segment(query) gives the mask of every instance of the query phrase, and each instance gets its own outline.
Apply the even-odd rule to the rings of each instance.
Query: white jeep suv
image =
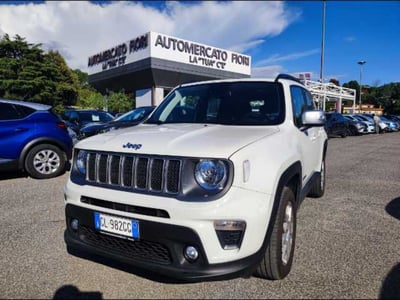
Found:
[[[104,133],[79,142],[75,147],[70,177],[64,189],[66,220],[65,239],[69,253],[76,253],[75,249],[106,257],[133,266],[185,280],[223,279],[254,274],[267,279],[282,279],[288,274],[292,265],[296,233],[296,212],[305,196],[322,197],[325,187],[325,157],[327,146],[327,136],[324,128],[325,112],[315,110],[311,95],[301,82],[288,75],[282,74],[275,79],[249,79],[209,81],[181,85],[172,90],[146,122],[135,127]]]

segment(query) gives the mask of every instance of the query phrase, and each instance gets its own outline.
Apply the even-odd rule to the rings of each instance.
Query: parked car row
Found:
[[[126,113],[114,119],[107,122],[98,122],[91,124],[86,125],[81,128],[79,134],[79,138],[81,139],[116,129],[128,127],[136,125],[144,121],[150,114],[154,110],[155,106],[146,106],[144,107],[140,107]]]
[[[63,112],[61,116],[67,125],[76,135],[78,140],[86,138],[104,132],[136,125],[144,121],[150,114],[154,110],[155,106],[146,106],[144,107],[140,107],[126,113],[116,118],[112,115],[110,113],[98,110],[82,109],[69,109]]]
[[[374,118],[373,114],[342,114],[335,112],[331,113],[326,113],[326,121],[325,128],[327,132],[329,137],[338,136],[345,137],[351,135],[358,135],[372,133],[376,133]],[[390,115],[392,116],[379,116],[380,120],[378,124],[379,129],[379,133],[392,132],[400,130],[400,116]]]

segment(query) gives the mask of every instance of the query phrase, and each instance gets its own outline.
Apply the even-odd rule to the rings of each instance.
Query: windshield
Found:
[[[208,123],[230,125],[276,125],[282,123],[284,119],[284,106],[282,85],[272,82],[221,82],[219,83],[211,83],[177,88],[167,96],[147,122],[156,124],[169,123]]]
[[[151,113],[154,108],[152,107],[140,107],[142,108],[137,108],[133,110],[122,115],[114,120],[114,121],[125,122],[129,122],[140,121],[144,119]]]

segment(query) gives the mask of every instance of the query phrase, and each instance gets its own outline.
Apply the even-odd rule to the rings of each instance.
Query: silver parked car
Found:
[[[364,133],[375,133],[375,127],[373,123],[369,121],[366,121],[361,118],[357,118],[359,117],[356,115],[344,115],[344,117],[350,120],[363,123],[366,127],[366,129]]]

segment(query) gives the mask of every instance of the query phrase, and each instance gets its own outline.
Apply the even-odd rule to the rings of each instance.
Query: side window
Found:
[[[316,109],[312,96],[310,92],[304,89],[303,90],[306,101],[307,110],[314,110]]]
[[[12,120],[21,119],[22,117],[14,105],[6,103],[0,103],[0,120]]]
[[[299,129],[302,125],[302,113],[307,110],[307,106],[305,96],[304,98],[304,93],[302,88],[298,86],[291,86],[290,88],[292,104],[293,106],[294,122],[295,124]]]
[[[314,110],[315,110],[315,106],[312,97],[311,93],[305,89],[299,86],[291,86],[290,88],[293,106],[294,112],[294,119],[295,125],[299,128],[303,125],[302,122],[302,115],[305,111]]]
[[[35,112],[35,110],[29,107],[21,105],[16,105],[16,109],[17,108],[21,115],[21,117],[25,118],[26,117],[30,115]]]

